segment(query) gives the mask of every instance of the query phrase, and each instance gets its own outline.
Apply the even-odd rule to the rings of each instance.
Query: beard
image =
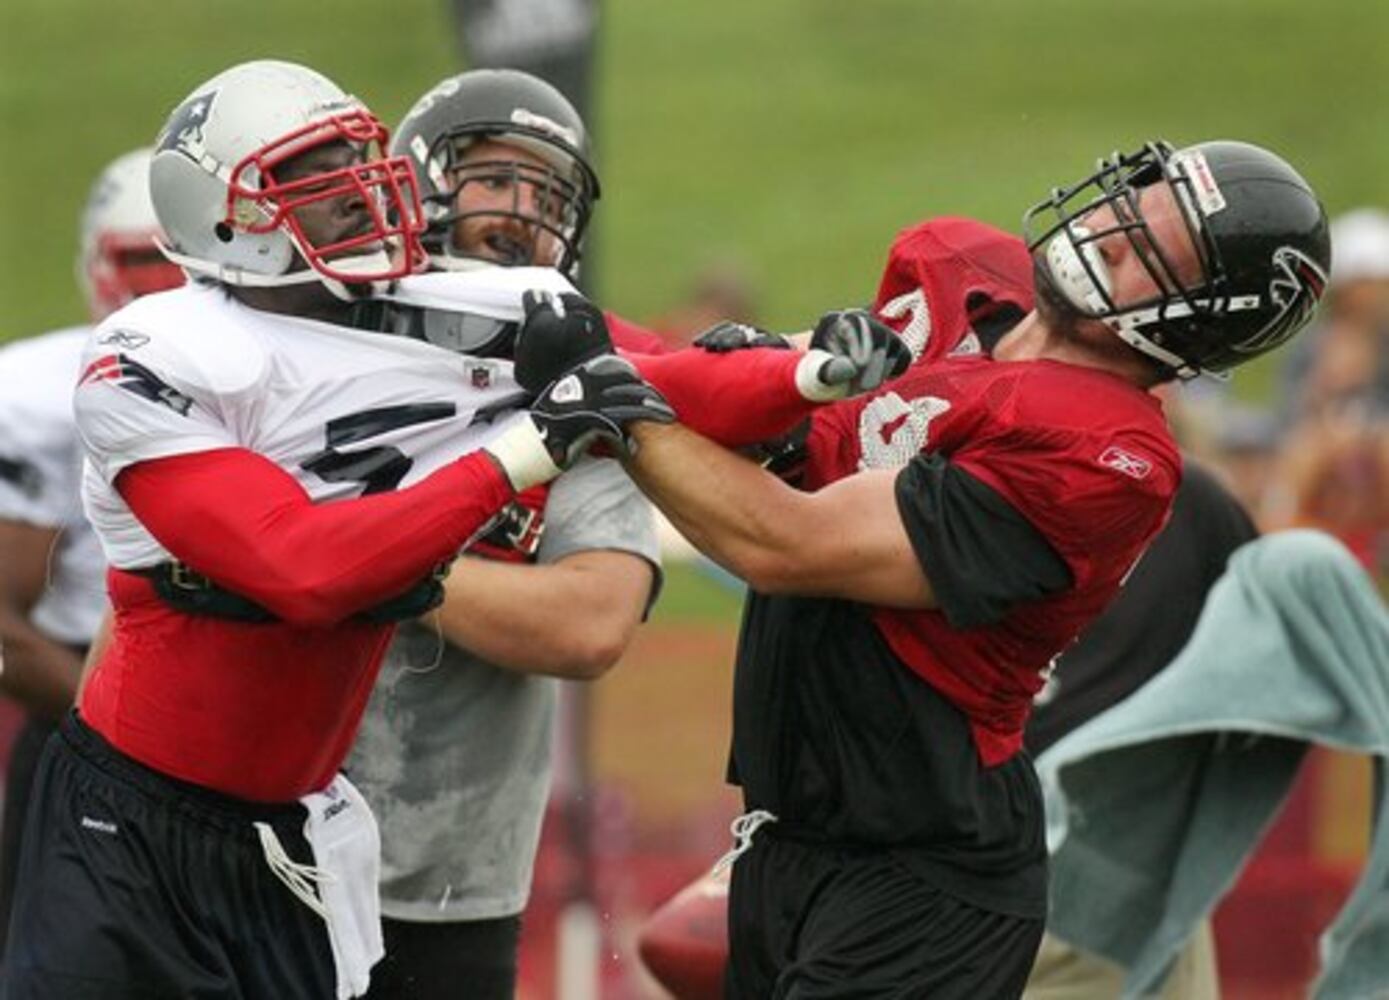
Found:
[[[1033,254],[1033,271],[1036,312],[1048,329],[1068,341],[1079,340],[1081,322],[1091,319],[1079,311],[1056,286],[1042,256]]]

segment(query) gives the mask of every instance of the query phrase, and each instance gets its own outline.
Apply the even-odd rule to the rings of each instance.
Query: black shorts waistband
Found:
[[[259,821],[268,823],[278,831],[301,831],[307,814],[300,803],[260,803],[237,798],[166,775],[143,764],[115,748],[99,733],[85,723],[73,708],[59,726],[59,735],[68,749],[87,763],[136,790],[155,802],[226,830],[252,835],[251,823]]]

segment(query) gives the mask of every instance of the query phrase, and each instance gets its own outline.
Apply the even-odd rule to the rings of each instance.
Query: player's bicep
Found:
[[[936,598],[916,556],[894,497],[894,473],[882,469],[862,472],[832,483],[804,500],[814,514],[804,520],[798,545],[802,552],[794,558],[795,570],[785,591],[835,597],[895,608],[936,608]]]
[[[963,629],[998,622],[1016,605],[1035,601],[1069,588],[1074,581],[1069,566],[1048,540],[1004,495],[941,455],[920,454],[899,472],[895,481],[895,501],[914,555],[930,583],[939,605],[952,625]]]

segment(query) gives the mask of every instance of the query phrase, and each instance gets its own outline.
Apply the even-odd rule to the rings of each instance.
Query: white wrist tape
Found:
[[[554,462],[545,444],[543,435],[531,417],[527,416],[524,420],[519,420],[486,446],[486,450],[498,461],[515,490],[519,492],[532,486],[547,482],[560,474],[561,470]]]
[[[847,396],[848,388],[846,384],[832,385],[821,380],[820,373],[827,363],[836,357],[829,352],[819,349],[811,349],[806,352],[797,365],[795,372],[796,387],[803,397],[813,402],[828,402],[842,399]]]

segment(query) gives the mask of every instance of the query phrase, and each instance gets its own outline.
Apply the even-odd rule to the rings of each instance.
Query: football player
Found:
[[[70,400],[89,326],[77,326],[18,341],[0,350],[0,642],[7,655],[0,677],[0,690],[23,706],[27,717],[11,748],[6,776],[3,837],[0,841],[0,948],[5,939],[30,788],[41,748],[74,699],[85,648],[93,638],[105,606],[101,550],[81,510],[79,488],[81,457]],[[183,271],[163,259],[153,242],[159,231],[148,193],[149,149],[139,149],[119,157],[103,169],[92,186],[81,219],[77,273],[94,323],[140,295],[175,287],[183,282]]]
[[[87,459],[83,497],[109,566],[107,586],[115,611],[111,641],[89,674],[76,708],[43,753],[25,842],[6,979],[10,995],[361,995],[382,949],[377,898],[378,832],[364,799],[339,772],[396,621],[416,617],[439,600],[441,568],[523,491],[551,480],[597,440],[622,453],[633,418],[672,419],[668,405],[626,362],[551,333],[603,325],[555,269],[517,268],[482,274],[409,275],[425,265],[422,214],[410,161],[384,152],[389,135],[367,108],[317,72],[290,63],[260,61],[238,65],[200,85],[171,114],[152,155],[150,191],[171,259],[194,279],[184,289],[136,301],[107,319],[86,343],[74,405]],[[804,355],[748,362],[702,354],[656,359],[655,371],[699,428],[730,444],[800,416],[815,403],[866,388],[892,343],[868,329],[851,357],[838,339]],[[524,367],[360,327],[366,316],[393,311],[456,340],[478,317],[510,323],[537,345]],[[741,402],[751,419],[737,422],[717,408],[704,420],[695,405],[711,387],[720,402]]]
[[[1331,251],[1324,212],[1308,184],[1279,156],[1242,142],[1209,142],[1177,150],[1161,142],[1103,162],[1096,173],[1057,191],[1025,217],[1036,276],[1037,306],[997,343],[992,359],[968,354],[914,367],[891,386],[812,416],[802,492],[679,426],[634,425],[638,449],[628,469],[692,542],[750,584],[736,671],[732,772],[747,802],[730,896],[729,997],[879,995],[1007,997],[1020,994],[1042,933],[1046,904],[1046,868],[1040,795],[1021,741],[1024,722],[1053,657],[1103,608],[1167,515],[1181,465],[1151,388],[1172,379],[1225,371],[1286,341],[1309,320],[1323,289]],[[931,317],[925,296],[900,307],[903,326]]]
[[[559,678],[590,680],[616,664],[660,586],[659,551],[649,505],[613,459],[583,461],[550,483],[524,492],[508,507],[508,516],[452,566],[437,616],[403,624],[388,651],[346,768],[379,819],[382,839],[381,895],[386,956],[374,972],[370,996],[447,996],[467,982],[469,997],[510,999],[515,993],[518,943],[549,786]],[[428,226],[421,238],[435,270],[473,274],[503,267],[549,266],[574,279],[600,183],[589,161],[587,131],[574,107],[551,85],[522,71],[479,69],[448,78],[422,96],[395,131],[391,149],[414,162]],[[447,346],[478,356],[511,360],[514,325],[478,323]],[[642,337],[616,335],[624,346],[646,347]]]

